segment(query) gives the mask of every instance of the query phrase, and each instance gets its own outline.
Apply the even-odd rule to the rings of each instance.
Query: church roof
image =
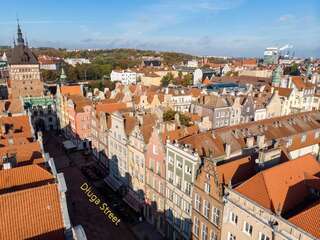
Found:
[[[38,64],[38,62],[37,58],[33,53],[28,47],[26,43],[26,46],[22,34],[19,23],[18,25],[17,38],[17,45],[15,44],[13,49],[12,50],[9,59],[8,57],[8,61],[10,65],[27,64]]]
[[[12,50],[11,55],[8,60],[8,61],[10,65],[21,64],[38,64],[38,61],[36,57],[28,47],[24,45],[16,45]]]

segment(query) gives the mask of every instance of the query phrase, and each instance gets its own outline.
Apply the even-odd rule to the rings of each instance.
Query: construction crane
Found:
[[[288,58],[293,57],[293,52],[290,51],[293,49],[293,45],[287,44],[282,47],[277,50],[279,50],[279,54],[281,57]]]

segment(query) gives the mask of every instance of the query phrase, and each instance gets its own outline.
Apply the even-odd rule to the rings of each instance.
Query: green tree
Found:
[[[163,121],[170,121],[175,119],[175,117],[176,111],[169,109],[171,110],[167,110],[165,113],[164,111],[163,117]]]
[[[103,91],[105,86],[102,79],[101,81],[100,79],[99,83],[98,88],[100,91]]]
[[[164,76],[163,77],[161,80],[161,86],[164,87],[168,86],[169,84],[173,82],[174,78],[173,74],[170,72],[168,73]]]
[[[57,71],[53,70],[41,70],[41,74],[44,82],[55,82],[59,77],[59,75]]]
[[[298,64],[294,63],[292,65],[284,69],[284,73],[285,75],[298,76],[301,74],[299,69]]]
[[[184,86],[188,86],[193,84],[193,78],[192,74],[188,74],[184,76],[182,82],[180,83]]]
[[[191,126],[190,125],[191,118],[188,116],[181,113],[179,113],[179,118],[181,125],[187,126]]]

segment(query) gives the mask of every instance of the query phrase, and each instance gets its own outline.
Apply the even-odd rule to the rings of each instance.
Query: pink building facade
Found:
[[[166,169],[165,160],[165,149],[162,143],[162,139],[159,133],[159,128],[155,127],[152,132],[149,142],[147,146],[145,155],[146,167],[146,199],[145,216],[148,222],[154,225],[160,233],[164,236],[165,234],[165,217],[164,213],[165,209],[165,192],[166,186],[165,173]]]
[[[68,131],[68,136],[70,136],[72,141],[76,145],[78,149],[86,149],[90,148],[89,140],[91,133],[91,102],[84,97],[80,96],[70,96],[68,103],[67,110],[69,122]]]

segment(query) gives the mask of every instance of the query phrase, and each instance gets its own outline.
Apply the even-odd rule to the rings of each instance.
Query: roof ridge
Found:
[[[0,199],[1,197],[5,197],[9,195],[20,195],[25,193],[26,192],[31,192],[36,190],[39,191],[42,189],[48,188],[52,188],[57,187],[58,189],[58,184],[56,183],[50,183],[52,184],[47,184],[31,188],[24,189],[19,191],[11,192],[3,194],[0,195]]]
[[[275,207],[271,197],[270,196],[270,191],[267,185],[265,175],[264,176],[265,172],[262,171],[261,173],[262,175],[264,185],[267,192],[268,198],[269,202],[270,200],[270,205],[273,206],[274,209]]]

